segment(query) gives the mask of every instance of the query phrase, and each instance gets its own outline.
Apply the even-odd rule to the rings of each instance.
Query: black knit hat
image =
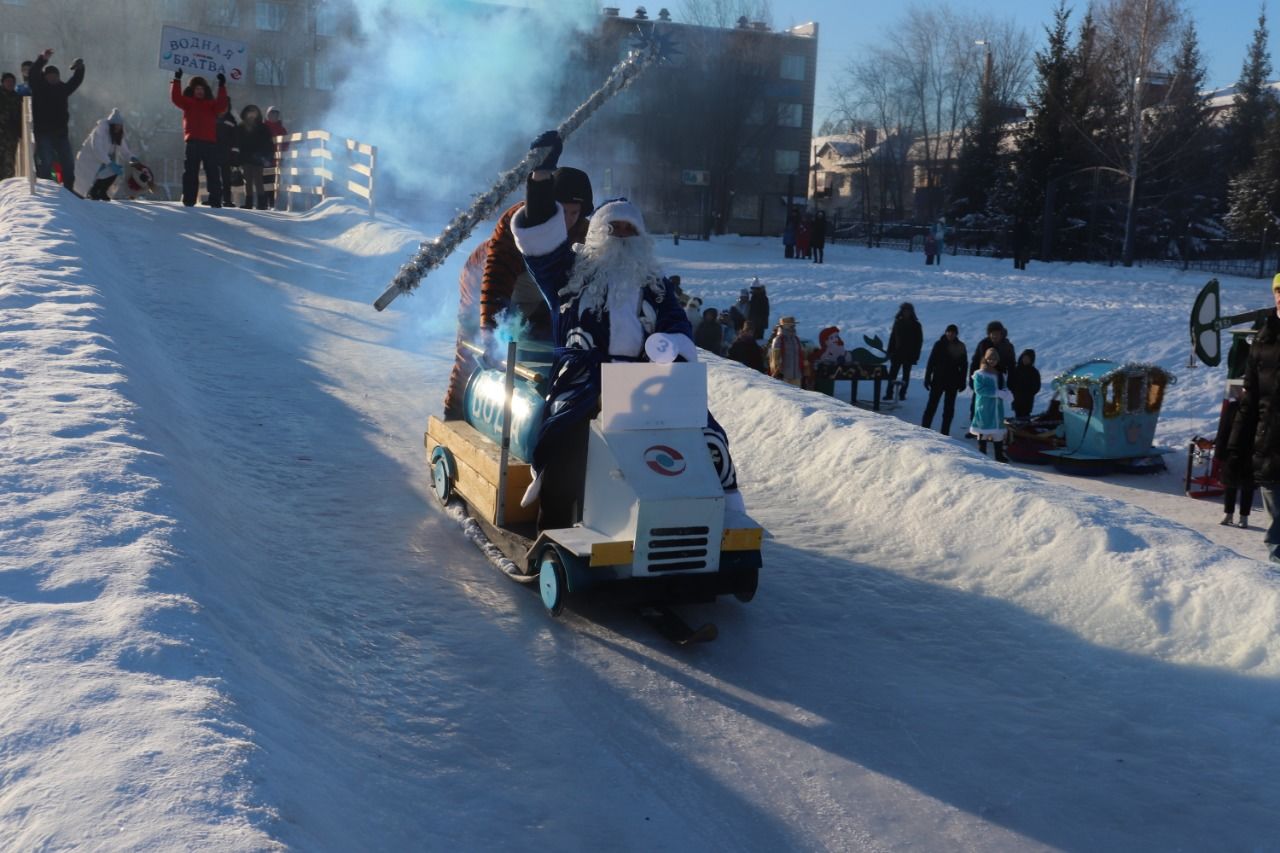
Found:
[[[44,75],[53,74],[59,74],[60,77],[60,71],[57,66],[51,65],[46,65],[43,70]]]
[[[563,203],[576,202],[582,205],[581,217],[589,217],[594,210],[592,186],[588,174],[578,169],[570,167],[560,167],[553,172],[554,191],[556,201]]]

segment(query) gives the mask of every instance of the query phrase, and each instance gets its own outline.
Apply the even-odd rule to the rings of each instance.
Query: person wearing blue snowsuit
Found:
[[[550,310],[555,347],[544,414],[530,459],[535,477],[522,503],[540,499],[538,529],[568,528],[580,519],[590,419],[599,411],[602,363],[647,361],[647,351],[664,351],[689,362],[697,359],[689,320],[679,303],[673,282],[658,271],[640,210],[623,198],[604,203],[593,214],[585,243],[575,248],[569,242],[562,207],[555,201],[552,174],[563,146],[557,133],[548,130],[531,147],[548,151],[527,182],[526,205],[511,219],[515,240]],[[704,434],[726,494],[726,508],[743,508],[724,431],[709,415]],[[621,258],[621,265],[607,262]]]
[[[974,410],[969,432],[977,438],[979,451],[985,455],[988,441],[994,442],[994,456],[996,461],[1008,462],[1004,449],[1006,407],[1012,403],[1013,394],[1004,387],[1004,380],[999,371],[999,353],[993,348],[984,353],[979,369],[973,375],[971,381],[975,399]]]

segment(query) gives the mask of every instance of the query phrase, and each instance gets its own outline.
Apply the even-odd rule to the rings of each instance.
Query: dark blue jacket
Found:
[[[545,459],[541,451],[544,437],[593,414],[597,405],[601,389],[601,364],[615,359],[609,354],[610,326],[608,310],[580,312],[580,295],[561,296],[560,292],[569,280],[577,257],[567,239],[548,254],[524,258],[551,311],[553,334],[555,346],[545,414],[531,461],[535,470],[542,471]],[[692,328],[684,311],[679,304],[673,283],[664,277],[661,295],[649,287],[642,288],[643,302],[653,311],[653,328],[645,331],[679,334],[692,338]]]

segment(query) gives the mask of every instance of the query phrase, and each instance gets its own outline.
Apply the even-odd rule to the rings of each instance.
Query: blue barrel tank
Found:
[[[497,369],[482,369],[474,372],[466,387],[464,401],[466,422],[499,445],[502,439],[503,400],[505,388],[505,372]],[[521,461],[529,462],[542,417],[544,399],[534,384],[517,376],[514,383],[512,402],[511,454]],[[537,370],[541,365],[527,364],[532,369]]]

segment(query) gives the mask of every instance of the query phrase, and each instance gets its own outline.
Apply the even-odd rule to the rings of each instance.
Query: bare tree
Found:
[[[1141,153],[1145,135],[1143,117],[1153,79],[1161,70],[1172,67],[1172,54],[1177,44],[1176,37],[1182,14],[1177,0],[1109,0],[1099,8],[1098,21],[1107,66],[1115,81],[1130,87],[1128,117],[1128,158],[1129,194],[1122,255],[1124,266],[1131,266],[1134,258],[1134,235]],[[1162,88],[1167,87],[1167,79],[1162,82]]]
[[[700,26],[722,28],[735,26],[740,19],[745,17],[748,22],[761,22],[772,25],[772,10],[770,0],[682,0],[681,18],[684,22]]]
[[[831,93],[837,104],[837,112],[846,124],[873,130],[876,145],[865,146],[861,158],[864,186],[864,202],[868,215],[875,209],[880,217],[901,217],[905,209],[903,191],[907,176],[906,153],[914,134],[914,116],[910,93],[903,82],[885,65],[874,57],[849,64]],[[871,138],[864,134],[864,143]]]
[[[960,13],[945,3],[928,7],[913,5],[907,10],[881,45],[871,49],[867,59],[850,64],[840,77],[832,94],[845,118],[867,120],[888,135],[906,135],[914,140],[910,159],[919,164],[923,181],[914,181],[921,193],[922,215],[930,219],[941,208],[951,167],[963,142],[963,132],[973,119],[986,55],[979,42],[991,51],[995,90],[1002,103],[1015,102],[1025,91],[1030,70],[1030,38],[1013,23],[987,15]]]

